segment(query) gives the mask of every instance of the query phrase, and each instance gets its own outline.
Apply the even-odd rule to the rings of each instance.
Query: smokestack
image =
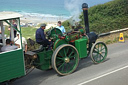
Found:
[[[84,19],[85,26],[86,34],[90,33],[89,28],[88,13],[88,4],[87,3],[83,3],[82,6],[83,11]]]

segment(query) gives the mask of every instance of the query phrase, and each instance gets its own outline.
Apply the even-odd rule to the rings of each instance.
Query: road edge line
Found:
[[[128,64],[127,66],[125,66],[116,70],[110,72],[105,74],[91,79],[81,83],[80,83],[76,85],[81,85],[86,84],[90,82],[101,78],[111,74],[122,70],[126,68],[128,68]]]

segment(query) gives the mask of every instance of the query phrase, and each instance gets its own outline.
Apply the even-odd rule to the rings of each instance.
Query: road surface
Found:
[[[79,65],[76,71],[73,73],[69,75],[65,76],[59,76],[53,69],[51,70],[43,71],[36,69],[28,75],[22,78],[15,81],[14,84],[15,85],[128,85],[128,41],[125,41],[125,43],[117,43],[106,46],[108,47],[108,55],[106,61],[102,63],[98,64],[94,64],[91,60],[92,59],[88,58],[81,60],[80,61]]]

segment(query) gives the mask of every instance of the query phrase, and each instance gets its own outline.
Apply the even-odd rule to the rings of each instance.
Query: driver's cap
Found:
[[[45,27],[46,25],[47,24],[43,23],[39,26],[41,27]]]

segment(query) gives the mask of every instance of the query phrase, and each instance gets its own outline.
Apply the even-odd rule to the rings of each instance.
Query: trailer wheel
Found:
[[[59,45],[61,46],[57,47],[52,56],[52,63],[51,61],[52,65],[52,68],[53,66],[54,70],[56,70],[57,73],[61,75],[67,75],[75,71],[79,63],[79,55],[77,49],[73,46],[69,44],[62,44],[64,45]]]
[[[90,51],[92,61],[97,64],[97,63],[101,63],[102,62],[106,59],[107,55],[108,50],[107,52],[107,45],[106,47],[105,43],[101,42],[98,42],[94,44],[91,49],[91,53]]]

